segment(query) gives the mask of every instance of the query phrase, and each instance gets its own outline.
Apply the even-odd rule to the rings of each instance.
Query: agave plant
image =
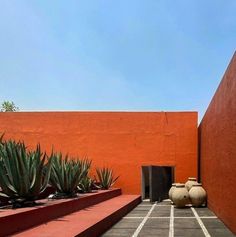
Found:
[[[103,168],[97,168],[96,171],[98,177],[99,185],[101,189],[108,189],[116,182],[119,177],[118,175],[115,179],[113,175],[113,170],[105,167]]]
[[[92,192],[92,188],[94,185],[95,181],[89,177],[87,176],[85,176],[80,182],[78,186],[79,191],[83,193],[87,193]]]
[[[36,200],[40,193],[44,191],[47,186],[49,180],[51,167],[51,159],[47,159],[46,154],[41,152],[40,145],[37,145],[36,150],[32,151],[27,151],[25,144],[22,142],[16,142],[12,140],[4,141],[1,136],[0,143],[0,183],[1,189],[0,196],[8,197],[13,205],[13,208],[18,207],[29,205],[34,205]]]
[[[52,197],[55,198],[62,198],[75,197],[78,191],[78,185],[82,179],[86,176],[87,176],[91,163],[92,162],[87,159],[82,160],[76,159],[69,159],[68,156],[63,157],[61,153],[57,154],[52,153],[51,158],[52,156],[52,169],[50,179],[50,183],[56,190],[56,194]]]

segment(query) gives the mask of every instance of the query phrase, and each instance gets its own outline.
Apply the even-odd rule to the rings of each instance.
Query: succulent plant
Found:
[[[78,191],[78,186],[80,182],[88,173],[88,171],[91,165],[91,161],[87,159],[82,160],[76,159],[71,159],[70,160],[68,156],[63,157],[61,153],[56,154],[58,153],[53,154],[53,152],[51,156],[52,160],[52,167],[50,179],[50,183],[56,190],[56,192],[53,198],[64,198],[75,197]]]
[[[47,186],[49,180],[51,168],[51,159],[47,159],[46,153],[42,153],[39,143],[34,151],[27,151],[26,145],[22,142],[16,142],[12,140],[3,141],[3,135],[0,139],[0,182],[1,190],[0,195],[3,196],[8,197],[13,205],[13,207],[20,207],[28,205],[34,205],[37,198],[39,194],[43,192]]]
[[[80,182],[78,186],[79,191],[83,193],[87,193],[92,192],[92,188],[94,187],[94,183],[95,181],[89,177],[87,176],[85,176]]]
[[[101,189],[108,189],[116,182],[119,177],[118,175],[115,179],[113,175],[113,170],[105,167],[103,168],[97,168],[96,171],[98,177],[99,185]]]

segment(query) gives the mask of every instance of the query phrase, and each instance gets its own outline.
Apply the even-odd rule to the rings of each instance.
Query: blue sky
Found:
[[[0,0],[0,103],[4,100],[12,100],[22,111],[37,110],[93,110],[170,111],[195,110],[199,111],[201,117],[206,109],[235,50],[236,40],[236,1],[208,1],[198,0],[194,1],[184,0],[180,1],[156,0],[120,0],[116,1],[104,0],[85,1],[33,0]]]

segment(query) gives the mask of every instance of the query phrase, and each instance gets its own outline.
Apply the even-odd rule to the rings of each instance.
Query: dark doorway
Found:
[[[142,199],[149,199],[150,197],[150,185],[149,178],[150,180],[149,176],[150,172],[149,171],[149,167],[147,166],[143,166],[142,169]]]
[[[171,186],[171,185],[174,181],[174,167],[170,166],[142,166],[142,199],[150,199],[151,202],[157,201],[161,201],[168,198],[168,192]]]

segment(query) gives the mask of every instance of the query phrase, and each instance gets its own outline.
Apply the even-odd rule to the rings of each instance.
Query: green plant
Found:
[[[10,140],[4,142],[1,136],[0,143],[0,183],[1,189],[0,195],[3,196],[8,197],[13,205],[13,207],[20,207],[30,205],[34,205],[36,200],[40,193],[44,191],[47,186],[49,180],[51,167],[51,159],[47,160],[46,154],[41,152],[40,145],[37,145],[36,150],[32,151],[27,151],[24,142],[17,142]]]
[[[3,103],[1,105],[1,112],[14,112],[19,111],[19,108],[13,103],[15,102],[9,101],[3,101]]]
[[[87,176],[85,176],[80,182],[78,186],[79,190],[84,193],[88,193],[92,191],[92,187],[94,186],[94,180]]]
[[[113,175],[113,170],[108,168],[103,167],[105,168],[103,168],[97,168],[96,171],[98,177],[99,185],[101,189],[108,189],[116,182],[119,177],[118,175],[115,179]]]
[[[76,159],[69,159],[68,156],[63,157],[61,153],[57,154],[52,153],[51,158],[52,156],[52,169],[50,179],[50,184],[56,189],[56,193],[53,198],[62,198],[75,197],[78,191],[78,186],[80,182],[88,173],[88,171],[91,165],[91,161],[87,159],[82,160]]]

